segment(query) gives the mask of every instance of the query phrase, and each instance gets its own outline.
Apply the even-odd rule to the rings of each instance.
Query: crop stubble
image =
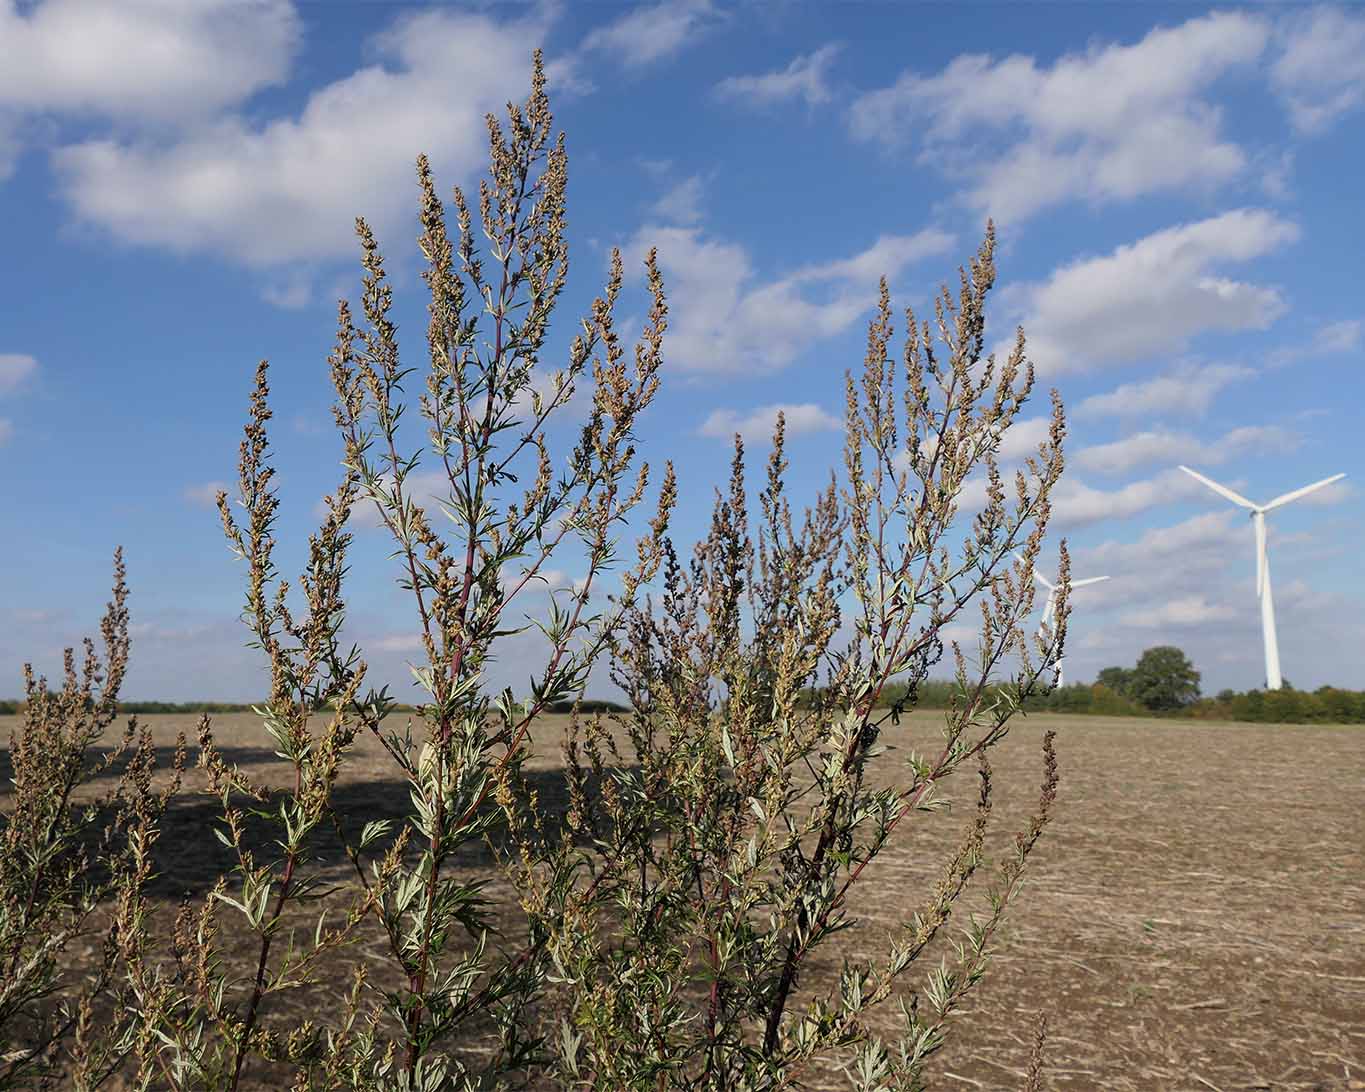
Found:
[[[1058,1090],[1341,1089],[1365,1078],[1365,731],[1357,727],[1255,725],[1110,718],[1032,716],[1018,721],[994,755],[996,807],[989,853],[999,855],[1036,801],[1042,731],[1056,726],[1062,781],[1056,816],[1031,860],[1026,887],[1013,905],[986,979],[969,999],[962,1036],[951,1036],[936,1066],[936,1087],[951,1089],[1021,1088],[1037,1011],[1049,1012],[1047,1087]],[[861,922],[811,966],[801,990],[815,991],[833,981],[842,952],[876,951],[875,939],[896,928],[936,879],[945,851],[969,819],[976,785],[962,775],[944,789],[959,806],[948,816],[920,816],[865,875],[854,905]],[[219,807],[194,769],[164,822],[153,894],[168,914],[186,892],[199,899],[231,859],[209,832]],[[406,787],[375,740],[361,739],[337,786],[338,809],[356,822],[405,812]],[[281,787],[291,779],[253,716],[214,716],[215,740],[258,781]],[[557,746],[563,718],[545,717],[536,728],[536,754],[526,767],[547,807],[564,801]],[[924,711],[887,730],[880,770],[892,774],[909,748],[932,749],[941,715]],[[177,729],[194,737],[194,717],[140,716],[153,729],[162,763],[168,763]],[[272,998],[270,1025],[284,1029],[317,1004],[315,995]],[[317,848],[318,866],[340,880],[351,872],[337,840],[326,831]],[[381,983],[393,976],[377,928],[357,948]],[[253,959],[253,939],[224,933],[234,958]],[[485,853],[463,857],[457,867],[486,871],[492,860]],[[8,790],[8,752],[0,748],[0,799]],[[0,740],[8,740],[10,720],[0,717]],[[507,898],[508,888],[494,883],[492,897]]]

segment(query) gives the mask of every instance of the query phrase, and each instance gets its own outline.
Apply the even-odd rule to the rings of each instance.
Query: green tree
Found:
[[[1134,676],[1133,669],[1111,666],[1101,670],[1096,678],[1096,682],[1117,694],[1126,695],[1130,694]]]
[[[1192,703],[1199,697],[1200,673],[1182,650],[1174,646],[1158,646],[1144,651],[1131,674],[1129,694],[1147,708],[1154,711],[1175,710]]]

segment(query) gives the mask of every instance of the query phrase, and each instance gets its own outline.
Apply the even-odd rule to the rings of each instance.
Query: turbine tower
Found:
[[[1032,573],[1038,582],[1048,589],[1048,593],[1039,627],[1039,633],[1051,622],[1055,613],[1057,593],[1060,587],[1041,575],[1034,565]],[[1070,589],[1074,589],[1108,580],[1110,577],[1106,575],[1070,582]],[[1063,685],[1062,665],[1060,659],[1057,664],[1057,676],[1058,686]],[[1014,556],[1019,559],[1021,563],[1026,560],[1016,552]]]
[[[1268,563],[1265,514],[1343,478],[1346,474],[1340,473],[1280,496],[1263,505],[1258,505],[1228,488],[1181,464],[1180,469],[1223,497],[1244,508],[1249,509],[1254,526],[1257,557],[1256,591],[1260,600],[1265,662],[1265,682],[1267,690],[1279,690],[1282,686],[1282,681]]]

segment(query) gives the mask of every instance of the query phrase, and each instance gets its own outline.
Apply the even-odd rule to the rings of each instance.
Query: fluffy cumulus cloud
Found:
[[[1112,490],[1098,489],[1071,475],[1064,475],[1052,494],[1053,529],[1071,529],[1108,520],[1133,518],[1152,509],[1196,496],[1205,488],[1177,469],[1172,469],[1149,478],[1132,482]]]
[[[1128,519],[1171,503],[1190,500],[1220,503],[1206,487],[1176,467],[1162,472],[1152,477],[1138,480],[1112,490],[1098,489],[1073,476],[1065,475],[1052,494],[1054,525],[1059,528],[1074,528],[1113,519]],[[1339,504],[1353,495],[1344,482],[1337,482],[1305,497],[1299,503],[1325,507]],[[1237,482],[1223,482],[1235,490],[1244,491],[1244,486]],[[1286,437],[1280,437],[1286,442],[1293,442]]]
[[[917,132],[924,133],[921,158],[965,182],[964,200],[1008,222],[1072,198],[1096,202],[1134,198],[1147,193],[1214,186],[1237,176],[1248,166],[1245,152],[1222,136],[1220,112],[1204,95],[1219,78],[1257,63],[1266,48],[1271,26],[1259,15],[1218,13],[1152,31],[1136,44],[1099,46],[1063,56],[1049,66],[1017,53],[997,60],[982,54],[963,54],[934,76],[905,71],[892,85],[863,95],[850,107],[850,126],[856,137],[895,145]]]
[[[818,405],[810,403],[783,403],[761,406],[747,413],[726,409],[714,410],[698,429],[699,435],[727,439],[738,433],[748,443],[765,443],[771,440],[779,412],[783,414],[786,437],[807,433],[842,430],[845,422]]]
[[[499,575],[505,594],[519,587],[523,592],[528,591],[552,592],[559,591],[580,591],[586,583],[586,577],[574,577],[563,569],[542,567],[531,577],[527,579],[528,563],[521,561],[509,563],[503,566]],[[603,580],[599,577],[596,582],[600,589]]]
[[[1051,429],[1051,417],[1036,416],[1029,418],[1016,418],[1000,437],[996,454],[997,462],[1003,471],[1012,474],[1014,470],[1023,468],[1029,458],[1038,456],[1040,445],[1049,440]],[[922,438],[922,450],[931,457],[937,448],[937,436],[929,435]],[[910,462],[909,450],[900,450],[895,457],[894,464],[900,470],[908,469]],[[981,503],[985,500],[984,483],[983,479],[979,495],[974,485],[971,495],[974,503],[978,496]]]
[[[1096,572],[1109,575],[1111,580],[1086,591],[1086,611],[1109,614],[1104,625],[1114,636],[1133,642],[1130,663],[1151,640],[1150,630],[1178,626],[1188,627],[1218,619],[1207,610],[1212,603],[1245,605],[1230,586],[1241,572],[1238,566],[1249,544],[1249,537],[1235,532],[1246,530],[1238,523],[1235,529],[1227,519],[1214,522],[1202,516],[1171,527],[1158,527],[1144,534],[1141,545],[1109,541],[1094,549],[1076,552],[1072,571],[1082,577]],[[1183,548],[1174,548],[1166,540],[1181,540]],[[1235,613],[1230,610],[1221,617],[1230,618]]]
[[[1133,570],[1145,565],[1154,565],[1160,570],[1177,558],[1201,568],[1225,563],[1228,551],[1243,541],[1243,520],[1234,511],[1230,510],[1199,514],[1172,525],[1149,529],[1132,541],[1107,540],[1077,553],[1078,563],[1093,569],[1116,572]]]
[[[681,225],[692,225],[702,218],[701,201],[705,183],[700,175],[693,175],[670,187],[651,207],[651,212],[661,219],[669,223]]]
[[[1296,130],[1308,134],[1322,133],[1341,117],[1365,104],[1365,13],[1347,8],[1322,6],[1294,13],[1280,27],[1281,52],[1272,66],[1272,82],[1284,99]]]
[[[365,642],[365,647],[370,650],[391,654],[420,653],[424,651],[424,643],[420,634],[412,633],[395,633],[381,635],[372,637]]]
[[[841,51],[840,44],[831,43],[809,54],[798,56],[782,69],[758,75],[733,76],[722,80],[716,85],[716,94],[720,98],[753,106],[765,106],[801,99],[810,107],[828,102],[833,97],[828,82],[828,70]]]
[[[949,250],[954,237],[933,227],[910,235],[883,235],[867,249],[848,258],[802,267],[784,276],[764,281],[755,271],[747,250],[740,244],[711,237],[698,227],[645,225],[625,249],[628,262],[639,263],[650,245],[656,246],[670,295],[669,364],[693,372],[720,373],[771,373],[788,365],[809,343],[844,332],[875,303],[875,287],[878,276],[893,278],[915,261]]]
[[[58,149],[53,158],[62,190],[79,217],[126,241],[184,252],[207,251],[258,268],[354,254],[353,217],[361,211],[383,239],[397,234],[413,206],[415,157],[426,150],[443,185],[466,181],[487,155],[484,115],[525,94],[530,51],[543,35],[545,25],[535,18],[500,23],[484,15],[439,8],[402,17],[373,42],[380,61],[314,91],[296,115],[259,122],[234,114],[207,120],[169,141],[97,139]]]
[[[667,0],[659,4],[637,8],[588,34],[582,44],[582,51],[608,55],[626,67],[639,67],[677,54],[722,18],[721,13],[710,0]]]
[[[1124,625],[1145,629],[1160,629],[1187,628],[1212,622],[1228,620],[1236,617],[1237,612],[1227,605],[1209,601],[1205,596],[1196,594],[1171,599],[1150,607],[1126,612],[1120,616]]]
[[[300,22],[291,0],[121,0],[116,4],[93,0],[48,0],[20,7],[15,0],[0,0],[0,108],[23,113],[71,113],[138,122],[187,122],[236,104],[261,88],[284,81],[300,38]]]
[[[1256,374],[1252,369],[1236,364],[1212,364],[1208,365],[1188,365],[1151,379],[1126,383],[1109,392],[1088,397],[1079,403],[1075,412],[1079,417],[1142,417],[1160,414],[1172,414],[1195,417],[1205,415],[1220,393],[1229,387]]]
[[[404,494],[407,499],[431,513],[439,512],[441,505],[450,497],[450,483],[444,471],[418,469],[404,478]],[[383,527],[383,520],[374,502],[366,495],[356,501],[349,520],[352,529],[375,529]],[[326,507],[320,500],[314,507],[314,515],[319,518],[327,512]],[[380,486],[385,489],[391,488],[392,478],[384,473],[380,478]]]
[[[1235,280],[1219,272],[1223,266],[1246,262],[1281,249],[1299,238],[1299,227],[1265,210],[1239,209],[1208,219],[1158,231],[1103,257],[1082,258],[1058,269],[1042,284],[1016,286],[1008,297],[1025,312],[1024,327],[1029,337],[1029,355],[1041,371],[1057,373],[1145,359],[1184,348],[1192,338],[1204,333],[1267,329],[1287,308],[1280,291],[1276,287]]]
[[[1112,520],[1127,520],[1174,503],[1191,500],[1204,501],[1211,497],[1206,488],[1173,465],[1183,461],[1211,467],[1245,455],[1283,454],[1299,448],[1302,437],[1278,426],[1243,426],[1210,440],[1164,428],[1141,431],[1115,441],[1067,449],[1067,471],[1052,493],[1052,531],[1068,531]],[[1020,468],[1047,437],[1048,418],[1024,418],[1010,429],[1000,447],[1000,465],[1007,476]],[[967,479],[959,499],[959,511],[968,516],[983,509],[986,502],[986,479],[979,472]],[[1352,496],[1344,481],[1305,497],[1305,503],[1335,505]],[[1155,464],[1166,468],[1153,475],[1111,487],[1093,485],[1092,476],[1117,477]],[[905,466],[905,455],[897,457],[897,466]],[[1142,549],[1150,551],[1154,544],[1145,540]],[[1198,525],[1201,533],[1213,525]],[[1235,481],[1229,487],[1241,488]]]
[[[1041,445],[1049,439],[1052,422],[1050,417],[1039,416],[1030,418],[1019,418],[1013,421],[1002,437],[997,457],[1002,465],[1017,464],[1032,456],[1036,456]]]
[[[1112,442],[1082,448],[1069,459],[1075,469],[1110,475],[1122,474],[1144,465],[1178,462],[1200,465],[1219,465],[1237,456],[1249,454],[1276,454],[1294,450],[1301,440],[1296,434],[1277,426],[1244,426],[1232,430],[1216,440],[1206,441],[1190,433],[1161,428],[1141,431]]]
[[[1131,665],[1143,649],[1158,644],[1175,644],[1184,649],[1203,672],[1206,693],[1227,685],[1243,688],[1261,684],[1262,658],[1258,602],[1254,592],[1254,538],[1245,514],[1228,506],[1165,526],[1152,527],[1130,541],[1113,538],[1073,551],[1074,571],[1081,576],[1107,572],[1113,580],[1089,590],[1083,604],[1078,597],[1082,637],[1068,663],[1073,678],[1087,678],[1107,663]],[[1322,548],[1319,535],[1311,532],[1281,535],[1271,521],[1271,569],[1281,575],[1274,594],[1284,666],[1298,684],[1310,686],[1351,675],[1349,655],[1361,639],[1360,602],[1325,588],[1315,576],[1289,578],[1291,573],[1314,572],[1307,559]]]

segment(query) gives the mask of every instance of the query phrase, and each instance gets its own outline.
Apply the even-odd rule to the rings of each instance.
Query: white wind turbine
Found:
[[[1052,621],[1055,613],[1057,594],[1060,586],[1044,578],[1034,565],[1033,570],[1034,578],[1048,590],[1042,617],[1039,628],[1039,632]],[[1074,589],[1108,580],[1110,577],[1106,575],[1070,582],[1070,589]],[[1057,664],[1057,676],[1058,686],[1063,685],[1062,668],[1060,659]],[[1026,560],[1015,551],[1015,556],[1022,562]]]
[[[1282,495],[1263,505],[1259,505],[1181,464],[1180,469],[1225,498],[1250,510],[1255,532],[1257,559],[1256,591],[1260,600],[1264,647],[1266,689],[1280,690],[1282,682],[1268,564],[1265,519],[1266,513],[1339,480],[1347,475],[1341,473]]]

